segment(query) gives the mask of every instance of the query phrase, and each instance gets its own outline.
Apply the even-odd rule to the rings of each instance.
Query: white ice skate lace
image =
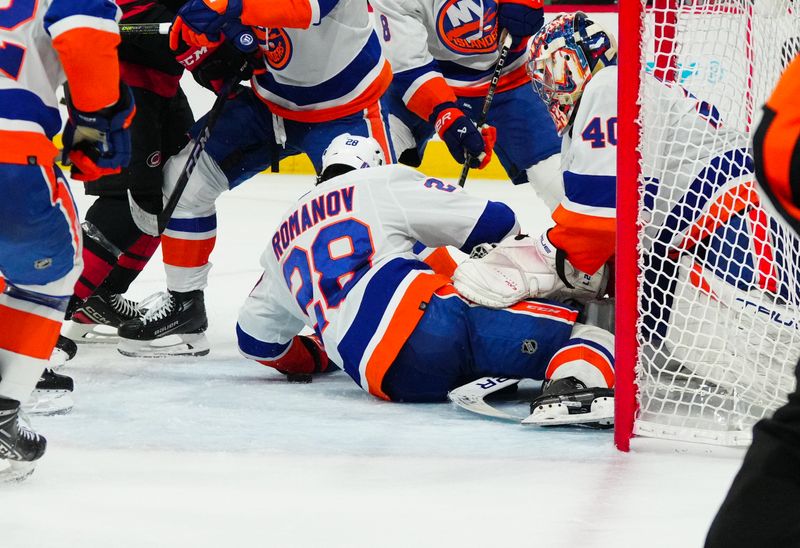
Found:
[[[110,298],[110,303],[113,309],[122,316],[128,318],[134,318],[142,315],[143,309],[135,302],[126,298],[120,294],[113,294]]]
[[[157,321],[165,317],[173,311],[175,302],[170,292],[160,292],[148,297],[141,302],[140,308],[147,310],[142,317],[142,323],[146,325],[148,323]]]
[[[39,435],[34,431],[30,425],[30,421],[28,416],[21,410],[19,410],[17,418],[17,427],[18,435],[34,441],[38,439]]]
[[[38,434],[37,434],[22,424],[18,424],[18,434],[23,437],[29,440],[34,441],[38,438]]]

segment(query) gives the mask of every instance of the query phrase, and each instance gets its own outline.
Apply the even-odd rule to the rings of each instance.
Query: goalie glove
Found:
[[[564,254],[555,248],[544,233],[538,240],[525,235],[508,238],[492,249],[481,258],[474,256],[460,264],[453,276],[454,285],[461,295],[478,304],[492,308],[505,308],[527,298],[546,297],[557,299],[572,298],[583,302],[604,293],[607,276],[604,268],[591,276],[577,270],[568,263]]]
[[[460,294],[478,304],[492,308],[506,308],[524,299],[552,291],[557,286],[557,276],[549,261],[540,252],[532,238],[526,235],[518,235],[504,240],[484,254],[476,253],[459,265],[453,276],[454,285]]]
[[[540,254],[548,263],[558,277],[558,281],[552,290],[543,292],[533,296],[553,298],[557,300],[574,299],[582,303],[601,297],[605,294],[608,281],[608,270],[604,264],[594,275],[586,273],[575,268],[568,260],[565,252],[553,245],[545,230],[535,243]]]

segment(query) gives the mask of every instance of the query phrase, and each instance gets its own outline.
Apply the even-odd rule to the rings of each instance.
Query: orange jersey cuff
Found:
[[[593,274],[615,254],[616,219],[581,215],[565,209],[560,204],[551,216],[557,225],[548,232],[548,236],[553,245],[565,252],[570,263],[576,268],[588,274]]]
[[[455,102],[456,98],[455,94],[443,77],[437,75],[422,83],[406,101],[407,108],[415,114],[424,120],[429,120],[435,108],[439,105],[446,102]]]
[[[243,0],[241,19],[243,24],[253,26],[277,27],[308,29],[314,21],[311,5],[308,0],[272,0],[268,3],[261,0]]]
[[[95,112],[116,103],[119,98],[119,84],[120,76],[117,49],[120,39],[119,34],[80,27],[65,32],[53,39],[53,46],[57,51],[69,83],[72,102],[77,109],[84,112]]]

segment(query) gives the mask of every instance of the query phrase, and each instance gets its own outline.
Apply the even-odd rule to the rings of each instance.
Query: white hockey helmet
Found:
[[[376,140],[370,137],[358,136],[347,133],[338,136],[331,142],[325,150],[322,157],[322,167],[320,180],[324,180],[353,169],[360,169],[385,165],[385,161],[382,149]],[[326,171],[332,166],[348,166],[352,169],[343,170],[339,169],[334,170],[336,175],[326,175]]]

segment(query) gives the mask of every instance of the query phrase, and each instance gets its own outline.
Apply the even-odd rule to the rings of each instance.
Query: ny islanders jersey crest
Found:
[[[463,55],[483,54],[497,51],[497,7],[495,1],[480,2],[476,0],[445,0],[437,3],[436,29],[440,42],[451,51]]]
[[[267,33],[265,57],[268,65],[271,69],[278,70],[284,69],[290,61],[292,57],[293,47],[292,42],[285,30],[278,28],[270,28]]]
[[[441,76],[457,96],[485,96],[498,56],[498,5],[496,0],[371,0],[384,48],[395,73],[393,85],[406,104],[414,103],[414,95],[432,78]],[[497,88],[501,92],[527,83],[524,66],[526,48],[522,42],[513,43]]]

